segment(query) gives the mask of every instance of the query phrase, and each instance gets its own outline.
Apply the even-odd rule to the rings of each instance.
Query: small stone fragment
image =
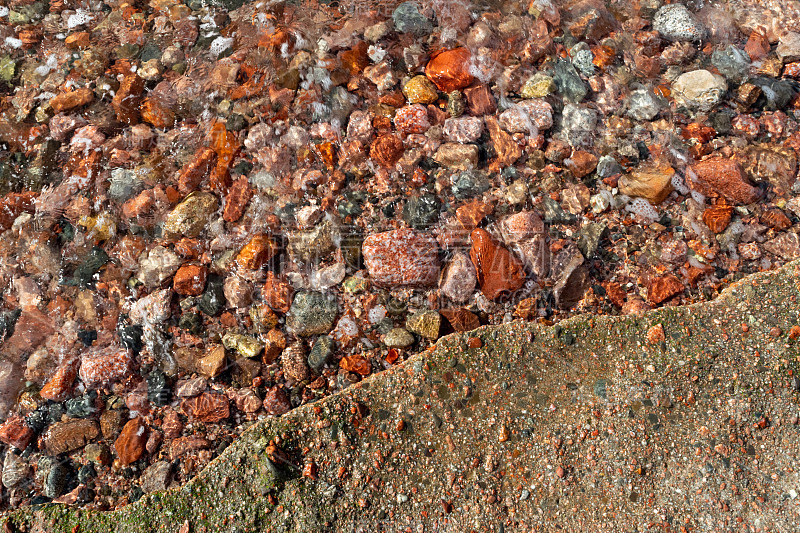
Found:
[[[669,299],[677,295],[682,294],[684,290],[684,286],[679,279],[672,275],[665,275],[657,278],[651,282],[648,288],[648,298],[652,304],[660,304]]]
[[[644,198],[653,205],[657,205],[664,201],[673,189],[672,183],[675,173],[674,169],[669,166],[662,166],[660,167],[646,168],[641,168],[623,176],[619,180],[619,190],[624,194],[634,197]]]
[[[478,165],[479,157],[479,150],[477,146],[473,144],[443,143],[436,152],[433,157],[436,162],[445,167],[458,170],[469,170],[474,168]]]
[[[708,111],[718,104],[727,91],[727,85],[723,77],[702,69],[685,73],[678,77],[672,85],[672,94],[676,102],[690,108],[704,111]]]
[[[437,54],[433,55],[425,69],[426,76],[442,91],[446,93],[456,90],[462,89],[470,85],[474,79],[469,70],[471,63],[471,52],[466,48],[461,47],[456,49],[442,51]]]
[[[236,263],[242,268],[252,270],[257,270],[264,266],[276,253],[277,247],[274,241],[267,234],[258,234],[251,238],[245,246],[241,249],[236,258]]]
[[[449,263],[445,268],[440,284],[440,289],[443,295],[456,302],[463,302],[469,299],[474,293],[477,281],[477,277],[475,268],[468,255],[462,252],[457,252]]]
[[[201,265],[183,265],[176,272],[173,279],[173,288],[177,294],[188,296],[196,296],[201,295],[205,287],[207,276],[207,268]]]
[[[438,339],[441,325],[441,316],[437,311],[431,310],[424,310],[416,313],[410,316],[406,319],[406,328],[410,331],[432,340]]]
[[[412,345],[415,341],[414,337],[406,328],[393,328],[384,336],[383,341],[388,348],[406,348]]]
[[[438,93],[435,85],[426,77],[422,75],[417,75],[409,80],[403,87],[403,93],[410,104],[430,104],[435,103],[438,99]]]
[[[24,450],[28,445],[34,436],[34,431],[24,423],[24,419],[18,415],[14,415],[0,425],[0,442],[15,447],[20,450]]]
[[[44,450],[50,455],[57,455],[75,450],[83,447],[90,441],[97,437],[99,433],[99,427],[95,421],[88,419],[71,419],[65,421],[57,422],[49,427],[43,436]]]
[[[708,207],[703,213],[703,222],[715,233],[722,233],[728,226],[731,220],[733,209],[731,206],[719,205],[718,206]]]
[[[208,378],[213,378],[217,376],[225,369],[226,361],[225,348],[222,346],[214,346],[208,351],[207,355],[197,361],[197,370],[202,374]]]
[[[92,350],[86,353],[82,357],[79,372],[79,377],[87,387],[94,388],[121,380],[128,375],[132,368],[132,360],[127,350],[112,346]]]
[[[197,192],[189,195],[168,214],[164,222],[164,231],[168,234],[193,238],[198,237],[208,223],[212,214],[218,210],[218,200],[213,194],[202,192]]]
[[[181,403],[181,407],[190,417],[206,423],[215,423],[227,419],[230,415],[229,401],[224,395],[210,392],[208,392],[193,398],[186,399]]]
[[[287,317],[287,326],[295,335],[306,336],[327,334],[331,329],[338,313],[338,306],[335,300],[320,292],[312,291],[301,291],[296,294]]]
[[[310,374],[306,356],[306,351],[304,345],[299,342],[286,347],[281,356],[281,364],[284,375],[295,382],[301,382],[309,379]]]
[[[478,228],[471,232],[472,247],[470,251],[470,257],[477,270],[477,278],[482,291],[486,297],[493,300],[513,292],[521,288],[525,281],[525,275],[522,263],[506,249],[496,243],[490,235],[485,230]]]
[[[74,91],[60,94],[50,99],[49,104],[55,113],[60,113],[74,109],[90,103],[94,98],[94,92],[89,88],[82,88]]]
[[[126,423],[116,440],[114,446],[117,454],[122,465],[128,465],[138,460],[145,452],[145,447],[147,440],[148,430],[141,417],[136,417]]]
[[[395,287],[400,286],[410,287],[423,286],[432,286],[438,279],[440,268],[437,241],[430,235],[408,229],[400,229],[368,236],[364,241],[362,248],[365,264],[372,280],[379,285]]]
[[[720,195],[740,204],[748,204],[758,201],[762,195],[761,191],[751,184],[739,165],[735,161],[721,157],[713,157],[694,164],[691,168],[692,172],[687,174],[687,186],[707,196],[715,196]]]
[[[278,387],[271,387],[266,393],[263,402],[264,409],[269,414],[275,416],[279,416],[286,413],[291,409],[291,405],[289,399],[283,389]]]

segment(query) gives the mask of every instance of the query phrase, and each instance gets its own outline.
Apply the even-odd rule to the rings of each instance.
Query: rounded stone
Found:
[[[436,102],[438,98],[438,93],[434,84],[426,77],[422,75],[417,75],[408,81],[403,88],[403,93],[406,97],[409,103],[414,104],[430,104]]]
[[[317,338],[308,356],[308,366],[317,373],[321,372],[323,368],[328,362],[332,354],[333,354],[334,342],[332,338],[328,336],[322,336]]]
[[[302,291],[297,293],[292,303],[286,322],[289,330],[298,336],[306,336],[327,334],[331,329],[338,312],[338,306],[336,300],[316,291]]]
[[[678,77],[672,85],[673,95],[676,102],[689,108],[702,111],[708,111],[718,104],[727,91],[727,84],[722,76],[714,74],[705,69],[700,69],[685,73]]]
[[[706,29],[684,5],[676,3],[663,6],[657,11],[653,19],[652,26],[657,31],[666,39],[674,41],[696,41],[702,39],[706,34]]]
[[[415,341],[414,337],[406,328],[393,328],[384,336],[384,344],[390,348],[406,348],[412,345]]]

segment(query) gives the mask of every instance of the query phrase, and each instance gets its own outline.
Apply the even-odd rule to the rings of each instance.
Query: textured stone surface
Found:
[[[49,427],[47,431],[43,436],[44,448],[46,452],[51,455],[56,455],[68,452],[82,447],[90,441],[97,437],[99,433],[99,428],[97,422],[87,419],[72,419],[66,421],[58,422]]]
[[[708,111],[718,104],[727,91],[727,84],[722,76],[701,69],[682,74],[672,85],[673,96],[677,102],[688,107],[704,111]]]
[[[114,445],[116,452],[121,464],[126,465],[133,463],[141,457],[144,453],[148,433],[147,428],[140,416],[136,417],[126,423],[116,440]]]
[[[483,293],[488,299],[495,299],[503,296],[507,296],[522,287],[525,281],[525,274],[523,266],[520,260],[505,248],[498,244],[485,230],[478,228],[471,233],[472,246],[470,250],[470,258],[477,271],[477,278]]]
[[[702,161],[691,166],[694,176],[687,175],[687,185],[692,188],[707,196],[721,195],[735,202],[742,204],[747,204],[757,201],[761,196],[761,191],[756,187],[750,184],[749,180],[740,167],[735,161],[719,157],[714,157]]]
[[[450,50],[446,50],[432,56],[425,69],[426,76],[442,91],[446,93],[456,90],[462,89],[470,85],[474,78],[470,72],[471,58],[471,52],[466,48],[461,47]]]
[[[624,194],[634,197],[639,197],[644,198],[654,205],[657,205],[664,201],[673,189],[671,182],[676,172],[671,167],[667,167],[637,170],[620,178],[619,183],[619,190]]]
[[[368,236],[364,241],[362,249],[365,264],[372,280],[379,285],[390,286],[431,286],[436,283],[440,269],[438,254],[438,246],[435,239],[428,234],[408,229],[400,229]]]

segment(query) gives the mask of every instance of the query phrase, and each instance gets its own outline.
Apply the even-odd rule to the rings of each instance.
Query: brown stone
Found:
[[[197,296],[203,293],[206,282],[208,270],[205,266],[199,265],[182,265],[175,274],[173,280],[173,288],[177,294],[185,296]]]
[[[433,54],[425,69],[426,76],[442,91],[446,93],[462,89],[470,85],[474,79],[469,70],[471,63],[471,52],[466,48],[461,47],[450,50],[445,50]]]
[[[175,112],[170,108],[162,103],[159,99],[153,98],[146,98],[142,103],[140,110],[142,120],[150,124],[156,128],[163,129],[171,128],[175,125],[176,117]]]
[[[251,388],[245,388],[234,392],[231,396],[238,410],[245,413],[255,413],[261,408],[262,402],[257,393]]]
[[[146,451],[151,455],[156,453],[160,447],[163,440],[163,433],[157,430],[155,431],[151,431],[147,440],[145,447]]]
[[[672,182],[675,173],[674,169],[668,166],[661,166],[663,167],[643,168],[635,171],[623,176],[619,179],[619,191],[629,196],[643,198],[654,205],[660,204],[673,191]]]
[[[486,297],[493,300],[513,292],[522,287],[525,281],[524,269],[521,261],[509,251],[495,242],[489,233],[482,229],[478,228],[471,233],[472,247],[470,251],[470,257],[477,270],[477,275],[481,290]]]
[[[665,341],[665,335],[664,330],[662,324],[658,324],[649,328],[646,337],[647,343],[653,345]]]
[[[60,94],[50,99],[49,103],[55,113],[62,113],[90,103],[94,98],[94,92],[89,88],[82,88],[66,93]]]
[[[358,355],[344,356],[340,362],[339,367],[349,372],[354,372],[363,376],[368,376],[371,372],[371,366],[368,360],[362,356]]]
[[[123,79],[111,102],[111,106],[115,112],[118,120],[123,123],[131,125],[139,122],[139,111],[145,86],[145,80],[135,73],[128,73]]]
[[[0,427],[0,441],[8,445],[13,446],[20,450],[24,450],[34,437],[34,433],[33,429],[26,425],[23,418],[18,415],[13,415],[4,422]]]
[[[97,423],[89,419],[71,419],[61,422],[57,422],[49,427],[43,436],[44,451],[49,455],[56,455],[69,452],[81,448],[98,436],[99,430]]]
[[[703,212],[703,222],[715,233],[722,233],[728,226],[731,220],[733,209],[731,206],[720,205],[709,207]]]
[[[536,318],[538,315],[539,304],[536,298],[524,298],[517,304],[514,310],[514,315],[525,320],[530,320]]]
[[[570,32],[578,38],[590,41],[599,41],[618,27],[618,23],[612,13],[605,8],[602,3],[586,0],[586,1],[570,4],[570,17],[569,28]]]
[[[74,49],[86,48],[90,46],[90,32],[77,32],[67,36],[65,40],[65,44],[67,48]]]
[[[763,245],[764,250],[788,261],[794,260],[800,258],[800,234],[791,232],[786,232],[780,234],[773,239],[766,241]]]
[[[200,359],[196,364],[198,372],[209,378],[213,378],[217,376],[225,369],[226,359],[225,347],[218,345],[209,350],[207,355]]]
[[[31,190],[23,193],[8,193],[0,201],[0,231],[4,231],[10,227],[18,216],[25,212],[30,213],[34,213],[36,209],[34,201],[39,194]]]
[[[216,153],[213,149],[206,147],[197,150],[191,162],[182,168],[178,178],[178,190],[185,195],[197,189],[208,174],[216,161]]]
[[[481,117],[481,116],[494,114],[497,110],[496,101],[490,89],[487,85],[481,84],[465,88],[463,92],[466,100],[468,113],[473,116]]]
[[[432,286],[437,283],[440,269],[437,243],[433,236],[410,229],[399,229],[368,236],[364,241],[362,249],[365,264],[372,280],[378,285],[394,287],[417,287]]]
[[[219,422],[228,418],[230,414],[229,400],[224,395],[220,394],[207,392],[193,398],[186,399],[181,403],[181,407],[187,415],[203,422],[210,423]]]
[[[262,297],[269,307],[284,314],[288,312],[291,305],[294,289],[288,282],[278,277],[273,272],[268,272],[266,281],[262,291]]]
[[[464,229],[470,231],[478,226],[485,217],[493,212],[493,205],[478,200],[474,200],[464,205],[463,205],[456,210],[456,217],[457,219]]]
[[[122,465],[128,465],[138,460],[144,454],[146,447],[148,433],[148,429],[141,417],[136,417],[126,423],[116,440],[114,446],[117,454]]]
[[[656,278],[652,281],[648,288],[648,298],[652,304],[659,304],[675,296],[683,293],[684,289],[684,285],[678,278],[673,275],[667,275]]]
[[[404,135],[425,133],[430,128],[431,124],[428,118],[428,112],[426,107],[421,104],[414,104],[402,107],[395,112],[394,123],[397,131]]]
[[[490,163],[490,170],[496,172],[505,167],[512,166],[522,155],[522,150],[519,145],[515,142],[511,135],[502,130],[496,118],[487,116],[484,120],[492,142],[497,158]]]
[[[597,166],[598,158],[589,152],[581,150],[577,150],[572,153],[571,157],[565,160],[564,163],[568,170],[570,170],[576,178],[580,179],[594,171]]]
[[[432,158],[440,165],[447,168],[455,170],[470,170],[477,167],[479,162],[480,152],[478,146],[474,144],[469,144],[449,143],[450,142],[441,144]]]
[[[769,41],[764,34],[757,32],[752,32],[749,37],[744,49],[748,54],[752,61],[757,61],[765,58],[768,54],[770,50],[770,45]]]
[[[191,452],[207,449],[211,447],[211,442],[202,437],[196,436],[186,436],[177,438],[170,443],[169,455],[171,460],[175,460]]]
[[[179,367],[189,372],[197,372],[197,363],[202,357],[202,352],[198,349],[194,347],[178,347],[173,351],[173,355]]]
[[[64,362],[58,367],[53,375],[45,384],[40,391],[40,396],[45,399],[58,402],[65,400],[71,392],[78,373],[79,361],[78,357]]]
[[[170,408],[165,412],[161,426],[164,433],[164,437],[169,440],[177,439],[181,434],[184,427],[179,414],[174,410]]]
[[[223,218],[226,222],[233,223],[239,220],[244,213],[245,208],[250,200],[253,193],[248,180],[247,176],[241,176],[232,185],[225,200],[225,205],[223,211]]]
[[[687,172],[687,186],[707,196],[723,196],[728,199],[741,204],[748,204],[758,201],[762,195],[760,190],[752,185],[741,168],[735,161],[721,157],[713,157],[697,163],[691,167],[694,177]]]
[[[284,349],[281,355],[281,365],[284,376],[296,382],[302,382],[310,378],[310,370],[307,361],[306,352],[302,342],[297,342]]]
[[[255,270],[259,269],[265,265],[275,254],[277,250],[277,246],[273,240],[266,234],[259,234],[252,237],[248,243],[241,249],[236,258],[236,262],[240,268]]]
[[[778,231],[784,231],[788,229],[792,226],[792,222],[783,211],[777,208],[773,208],[765,211],[761,216],[761,222],[767,226]]]
[[[275,416],[279,416],[291,410],[291,405],[288,397],[282,388],[276,387],[271,387],[266,393],[263,402],[264,410],[269,414]]]
[[[100,428],[103,438],[110,440],[117,436],[122,426],[123,420],[123,411],[116,409],[109,409],[104,411],[100,416]]]
[[[394,134],[385,134],[378,137],[372,144],[370,148],[370,157],[379,164],[385,167],[391,167],[396,164],[403,155],[404,149],[402,140]]]
[[[778,196],[789,197],[796,181],[798,166],[795,150],[774,145],[761,144],[757,145],[750,145],[737,153],[734,159],[739,164],[746,175],[754,182],[765,181],[769,183],[773,192]]]
[[[274,362],[286,347],[286,338],[284,334],[280,329],[272,328],[266,335],[264,351],[262,358],[262,363],[269,364]]]
[[[549,140],[544,152],[545,160],[555,163],[560,163],[571,154],[572,149],[569,143],[554,138]]]
[[[357,44],[348,50],[343,51],[338,54],[340,58],[343,66],[348,70],[350,74],[355,76],[363,71],[370,63],[367,53],[368,47],[366,41],[359,41]]]
[[[618,307],[622,307],[624,305],[626,298],[626,293],[619,283],[615,282],[605,282],[603,286],[606,292],[606,297],[610,300],[612,304]]]
[[[136,196],[130,199],[123,204],[122,211],[124,217],[130,219],[136,219],[150,214],[155,206],[155,196],[152,189],[149,189],[142,192]]]
[[[456,308],[452,309],[446,309],[440,310],[440,314],[445,317],[445,318],[456,332],[461,332],[470,331],[477,328],[481,325],[480,321],[477,315],[464,308]]]
[[[19,317],[14,328],[14,333],[2,345],[2,354],[8,359],[15,362],[19,362],[23,355],[31,352],[40,346],[48,337],[54,333],[54,324],[52,319],[33,306],[24,310]]]

